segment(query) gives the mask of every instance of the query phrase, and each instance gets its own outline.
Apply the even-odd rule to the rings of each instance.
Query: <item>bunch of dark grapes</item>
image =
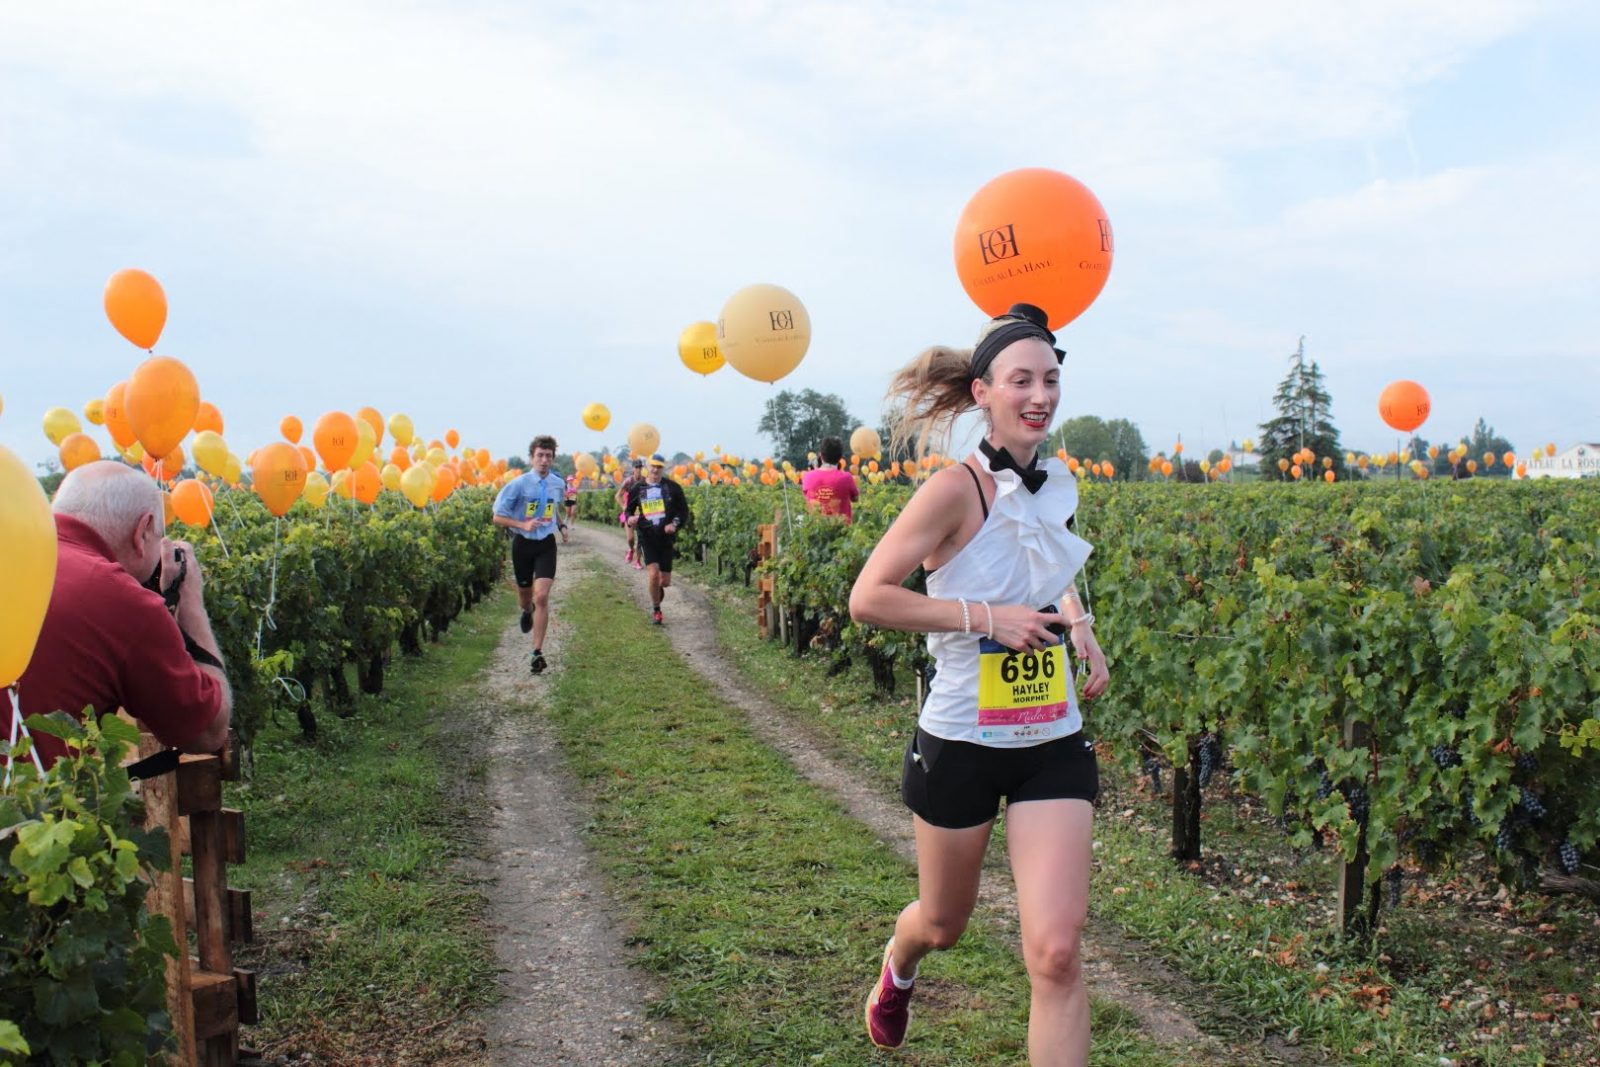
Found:
[[[1351,818],[1358,823],[1365,823],[1369,811],[1367,790],[1362,786],[1358,785],[1351,785],[1340,788],[1348,807]]]
[[[1437,766],[1441,769],[1446,769],[1460,765],[1462,761],[1458,752],[1454,748],[1441,744],[1433,747],[1430,751],[1430,755]]]
[[[1515,842],[1515,822],[1509,818],[1500,824],[1495,840],[1496,849],[1507,853],[1513,849]]]
[[[1388,869],[1385,876],[1388,890],[1388,903],[1390,908],[1397,908],[1401,902],[1404,877],[1403,871],[1398,864]]]
[[[1520,799],[1515,809],[1529,821],[1536,821],[1546,815],[1546,809],[1538,795],[1528,787],[1524,786],[1520,790]]]
[[[1478,827],[1482,825],[1482,821],[1475,811],[1473,783],[1468,782],[1463,785],[1462,796],[1464,812],[1468,820],[1473,827]]]
[[[1559,847],[1558,852],[1561,865],[1564,872],[1569,875],[1576,875],[1579,868],[1579,852],[1575,845],[1569,840],[1564,840]]]
[[[1319,784],[1316,793],[1316,799],[1320,801],[1325,800],[1333,793],[1333,782],[1326,768],[1324,767],[1320,769]]]
[[[1198,770],[1197,777],[1200,788],[1205,788],[1211,779],[1216,766],[1221,754],[1220,745],[1214,734],[1207,734],[1202,739],[1198,748]]]
[[[1529,774],[1537,772],[1538,767],[1538,758],[1535,753],[1523,752],[1516,757],[1515,766],[1518,771]]]
[[[1146,755],[1143,760],[1142,768],[1149,778],[1152,790],[1158,794],[1162,791],[1160,762],[1154,757]]]

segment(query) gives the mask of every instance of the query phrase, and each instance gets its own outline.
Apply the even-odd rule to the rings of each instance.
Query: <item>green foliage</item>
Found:
[[[165,1009],[164,958],[179,951],[165,917],[150,915],[142,906],[149,885],[141,876],[148,867],[165,868],[168,858],[165,833],[142,831],[142,805],[133,795],[121,759],[138,738],[137,729],[112,716],[79,724],[64,713],[29,718],[29,729],[65,740],[70,751],[41,776],[26,758],[27,741],[11,753],[16,772],[8,792],[0,795],[0,1057],[27,1055],[57,1063],[141,1064],[164,1045],[169,1024]]]
[[[786,460],[801,468],[805,467],[807,452],[818,450],[823,437],[838,436],[848,449],[848,438],[857,424],[846,408],[843,399],[833,394],[823,394],[808,388],[797,393],[786,390],[781,391],[767,401],[757,431],[772,437],[774,444],[773,457],[780,461]]]
[[[1332,457],[1335,474],[1342,479],[1345,475],[1344,452],[1339,442],[1339,433],[1332,420],[1331,398],[1325,387],[1319,365],[1314,361],[1306,362],[1304,340],[1302,336],[1297,352],[1290,357],[1290,369],[1275,393],[1274,400],[1278,415],[1262,425],[1258,450],[1261,456],[1260,477],[1271,480],[1281,478],[1276,466],[1279,459],[1292,459],[1292,454],[1309,447],[1318,457]]]
[[[1105,420],[1095,416],[1087,415],[1069,419],[1057,428],[1042,451],[1049,455],[1062,448],[1070,455],[1085,461],[1112,461],[1120,480],[1142,480],[1148,476],[1149,451],[1138,426],[1126,419]]]

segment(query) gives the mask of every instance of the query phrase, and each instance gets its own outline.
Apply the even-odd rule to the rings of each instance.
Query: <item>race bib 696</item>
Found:
[[[1039,651],[1017,652],[984,637],[979,643],[978,722],[980,726],[1002,726],[1019,727],[1053,722],[1067,716],[1069,709],[1067,692],[1070,676],[1063,644],[1059,642]]]

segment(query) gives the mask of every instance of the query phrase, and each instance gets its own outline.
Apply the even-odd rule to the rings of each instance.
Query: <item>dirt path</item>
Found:
[[[539,678],[529,677],[529,642],[512,615],[483,685],[482,697],[490,730],[487,794],[493,817],[484,865],[504,999],[487,1018],[490,1063],[535,1067],[663,1065],[675,1061],[679,1038],[667,1024],[646,1017],[644,1008],[661,994],[641,971],[629,966],[634,954],[612,918],[606,887],[582,837],[586,812],[574,798],[581,796],[565,770],[553,727],[543,713],[543,700],[561,671],[561,650],[569,633],[560,623],[565,582],[558,580],[553,588],[554,623],[544,642],[553,667]],[[568,577],[588,553],[579,542],[561,549],[561,563]]]
[[[717,641],[714,611],[703,588],[679,578],[667,593],[663,608],[672,645],[728,703],[743,709],[758,737],[785,755],[805,777],[835,795],[854,817],[908,861],[915,859],[911,820],[900,802],[864,781],[859,773],[828,757],[826,744],[806,727],[773,708],[757,691],[743,684],[738,668],[724,655]],[[1137,1015],[1146,1034],[1178,1050],[1186,1046],[1226,1063],[1263,1063],[1261,1046],[1230,1047],[1205,1033],[1180,1003],[1185,999],[1194,1004],[1205,1004],[1206,995],[1171,969],[1150,957],[1149,951],[1113,927],[1091,920],[1084,942],[1086,981],[1093,994],[1116,1002]],[[585,547],[631,587],[642,610],[649,607],[645,575],[623,562],[624,538],[621,533],[586,522],[574,531],[574,543]],[[1015,888],[1002,861],[988,865],[979,908],[1017,940]],[[1304,1050],[1273,1041],[1270,1061],[1302,1064],[1322,1062]]]

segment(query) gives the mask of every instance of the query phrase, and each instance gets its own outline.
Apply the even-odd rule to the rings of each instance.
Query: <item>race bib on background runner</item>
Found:
[[[645,519],[655,524],[660,524],[664,518],[665,508],[664,500],[659,494],[653,497],[647,495],[641,502],[641,513]]]
[[[1062,641],[1039,651],[1018,652],[987,638],[979,638],[978,723],[980,737],[987,741],[1021,740],[1049,735],[1051,725],[1069,714],[1068,690],[1071,675]]]

